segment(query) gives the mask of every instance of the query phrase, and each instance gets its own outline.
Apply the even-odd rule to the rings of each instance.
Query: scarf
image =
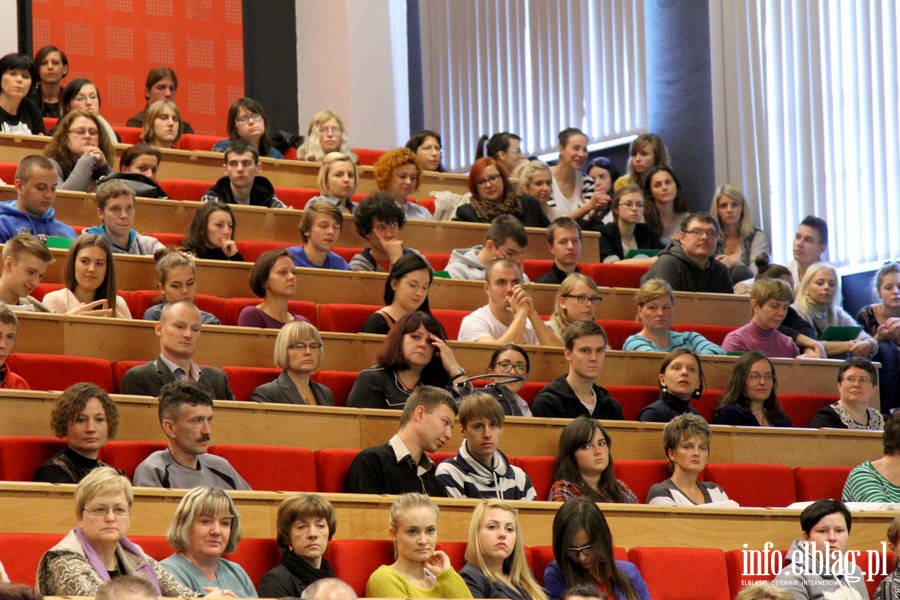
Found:
[[[81,545],[86,557],[95,573],[104,581],[110,581],[110,577],[107,569],[100,556],[87,539],[80,527],[76,527],[74,530],[75,535]],[[147,561],[145,556],[138,546],[123,536],[119,542],[119,547],[126,552],[142,558],[145,563],[136,570],[144,575],[156,591],[158,596],[162,596],[160,585],[155,573]]]
[[[291,551],[285,551],[283,554],[282,563],[290,573],[299,579],[307,586],[320,579],[335,577],[335,572],[329,563],[323,558],[319,569],[314,568],[305,560]]]
[[[506,193],[502,199],[493,201],[479,198],[473,195],[469,201],[472,206],[476,216],[480,222],[491,223],[493,219],[502,214],[509,214],[521,219],[523,212],[522,203],[518,196],[514,193]]]

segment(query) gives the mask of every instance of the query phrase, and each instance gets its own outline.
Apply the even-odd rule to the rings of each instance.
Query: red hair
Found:
[[[489,166],[493,166],[498,172],[501,178],[503,185],[503,195],[506,195],[510,190],[509,185],[508,174],[504,165],[492,157],[484,157],[476,160],[471,166],[468,178],[468,184],[469,190],[474,197],[478,197],[476,182],[483,177],[483,173]]]

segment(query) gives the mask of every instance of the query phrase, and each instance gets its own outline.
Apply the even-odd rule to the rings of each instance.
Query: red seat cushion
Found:
[[[290,207],[299,210],[303,210],[311,198],[321,195],[321,191],[314,188],[299,188],[275,187],[275,193],[276,197]]]
[[[349,448],[325,448],[314,452],[316,466],[317,488],[321,493],[343,493],[347,473],[354,458],[362,450]]]
[[[388,540],[344,540],[331,540],[326,552],[325,557],[335,571],[335,575],[350,585],[355,591],[359,597],[364,597],[366,584],[372,573],[380,566],[393,563],[394,559],[392,542]]]
[[[628,556],[640,571],[647,585],[650,596],[655,600],[696,600],[700,598],[707,600],[730,600],[731,597],[724,552],[720,549],[690,548],[657,548],[639,547],[629,549]],[[673,577],[673,565],[691,566],[678,569],[678,577]]]
[[[204,194],[213,184],[213,182],[201,181],[185,179],[167,179],[158,181],[160,185],[166,193],[168,197],[174,200],[184,200],[199,201]]]
[[[94,383],[109,393],[113,392],[113,382],[111,365],[108,360],[96,358],[50,354],[13,354],[8,357],[8,362],[12,371],[24,378],[33,390],[64,390],[76,383],[83,382]]]
[[[372,166],[380,157],[386,153],[386,150],[362,148],[353,148],[352,150],[357,156],[359,166]]]
[[[133,479],[134,472],[139,464],[154,452],[167,448],[166,442],[160,441],[132,440],[114,440],[106,443],[101,450],[100,457],[102,461],[123,471],[129,479]]]
[[[518,392],[519,396],[531,407],[536,396],[549,383],[545,382],[527,381]]]
[[[115,393],[121,393],[121,381],[127,371],[136,366],[144,364],[148,361],[139,361],[130,360],[128,361],[118,361],[113,363],[112,367],[114,382],[114,387]]]
[[[40,560],[45,553],[62,539],[63,534],[37,533],[0,533],[0,560],[3,564],[11,583],[24,584],[31,587],[35,586],[35,576]]]
[[[136,144],[141,142],[140,136],[142,132],[142,128],[138,127],[113,126],[113,130],[121,137],[121,143],[128,144]]]
[[[40,301],[42,301],[44,297],[47,293],[61,289],[65,287],[63,283],[54,283],[44,282],[40,284],[32,291],[31,296]]]
[[[323,370],[314,374],[312,378],[315,381],[327,387],[332,391],[336,406],[346,406],[349,393],[359,372],[353,372],[326,370]]]
[[[434,271],[445,271],[450,258],[450,254],[444,253],[423,252],[422,254],[431,265]]]
[[[621,403],[625,420],[636,420],[640,411],[659,397],[659,390],[658,386],[614,385],[605,386],[612,397],[617,399]]]
[[[17,163],[5,162],[0,162],[0,178],[8,185],[12,186],[14,183],[16,171],[18,167]]]
[[[553,481],[553,469],[555,458],[551,456],[521,456],[511,459],[513,464],[519,467],[530,477],[536,493],[536,500],[548,500],[550,491]]]
[[[156,301],[161,299],[161,293],[157,290],[133,290],[126,293],[124,297],[134,319],[142,319],[147,309],[158,302]]]
[[[364,324],[371,314],[379,309],[382,305],[334,303],[336,304],[318,304],[318,313],[320,330],[330,332],[355,333],[360,332]]]
[[[219,142],[223,139],[221,136],[214,136],[198,134],[193,134],[185,133],[173,147],[177,149],[193,151],[210,151]]]
[[[465,541],[460,541],[450,542],[444,541],[437,543],[436,547],[447,554],[450,559],[452,565],[457,572],[459,572],[465,564],[465,553],[468,543]]]
[[[597,321],[604,329],[607,335],[610,349],[621,350],[627,338],[641,331],[642,325],[640,322],[632,320],[604,319],[598,319]]]
[[[305,448],[235,444],[218,444],[210,448],[210,452],[226,459],[254,490],[306,492],[313,492],[317,491],[315,462],[313,452]]]
[[[553,261],[548,259],[525,259],[523,262],[523,270],[530,280],[533,282],[551,270],[553,265]]]
[[[168,543],[166,535],[142,535],[140,536],[128,536],[128,539],[140,546],[146,555],[158,561],[160,561],[172,555],[175,551]]]
[[[185,234],[183,233],[161,232],[149,232],[148,235],[157,239],[166,247],[182,247],[184,242]]]
[[[275,539],[263,538],[243,538],[234,552],[225,556],[228,559],[238,563],[244,568],[254,585],[257,589],[262,578],[268,571],[280,564],[282,553]]]
[[[814,416],[820,409],[837,401],[838,395],[814,394],[784,393],[778,393],[778,400],[794,427],[810,427]]]
[[[667,460],[622,459],[614,461],[614,470],[616,477],[630,488],[637,498],[639,503],[645,503],[650,488],[654,485],[663,481],[668,478],[670,474]],[[616,447],[613,446],[613,453]]]
[[[281,369],[275,368],[231,366],[223,367],[236,400],[250,401],[252,394],[255,390],[259,386],[272,381],[280,375]]]
[[[639,265],[611,263],[588,263],[583,266],[582,272],[593,278],[598,285],[610,287],[629,288],[640,288],[640,278],[649,270],[650,265]]]
[[[791,467],[784,465],[758,464],[715,463],[707,465],[704,475],[705,480],[714,482],[722,487],[731,499],[743,506],[754,507],[785,507],[796,501],[796,492],[793,472]]]
[[[0,436],[0,481],[33,481],[37,469],[52,456],[66,447],[65,441],[57,438],[46,436]]]
[[[432,314],[444,327],[448,339],[454,340],[458,338],[461,322],[471,311],[455,309],[431,309]],[[484,365],[485,370],[488,365]]]
[[[205,294],[196,294],[194,300],[194,305],[201,310],[212,314],[218,318],[221,323],[224,320],[225,314],[225,300],[222,298],[217,296]]]
[[[848,476],[853,467],[847,466],[803,466],[794,468],[794,476],[796,496],[797,501],[813,501],[824,498],[840,500],[842,496],[842,492]]]
[[[236,242],[239,251],[240,251],[246,262],[255,262],[265,252],[271,250],[277,250],[290,247],[296,245],[288,242],[259,240],[245,240]]]

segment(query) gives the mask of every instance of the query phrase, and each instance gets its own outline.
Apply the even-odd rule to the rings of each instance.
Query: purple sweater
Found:
[[[748,324],[727,334],[722,345],[727,352],[754,350],[764,352],[768,357],[779,358],[794,358],[800,354],[799,348],[792,339],[776,330],[767,330],[758,326],[751,320]]]
[[[274,329],[281,329],[285,324],[273,318],[255,306],[248,306],[241,310],[238,321],[238,326],[249,327],[254,327]],[[308,322],[308,319],[303,316],[298,314],[293,314],[295,321],[304,321]]]

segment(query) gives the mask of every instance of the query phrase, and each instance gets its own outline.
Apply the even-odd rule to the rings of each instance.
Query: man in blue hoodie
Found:
[[[46,242],[49,236],[76,238],[76,232],[69,226],[55,219],[55,211],[52,206],[55,199],[57,184],[57,177],[55,169],[51,161],[42,155],[29,155],[20,162],[16,172],[14,184],[17,194],[17,200],[0,203],[0,243],[4,243],[19,233],[29,233]]]

